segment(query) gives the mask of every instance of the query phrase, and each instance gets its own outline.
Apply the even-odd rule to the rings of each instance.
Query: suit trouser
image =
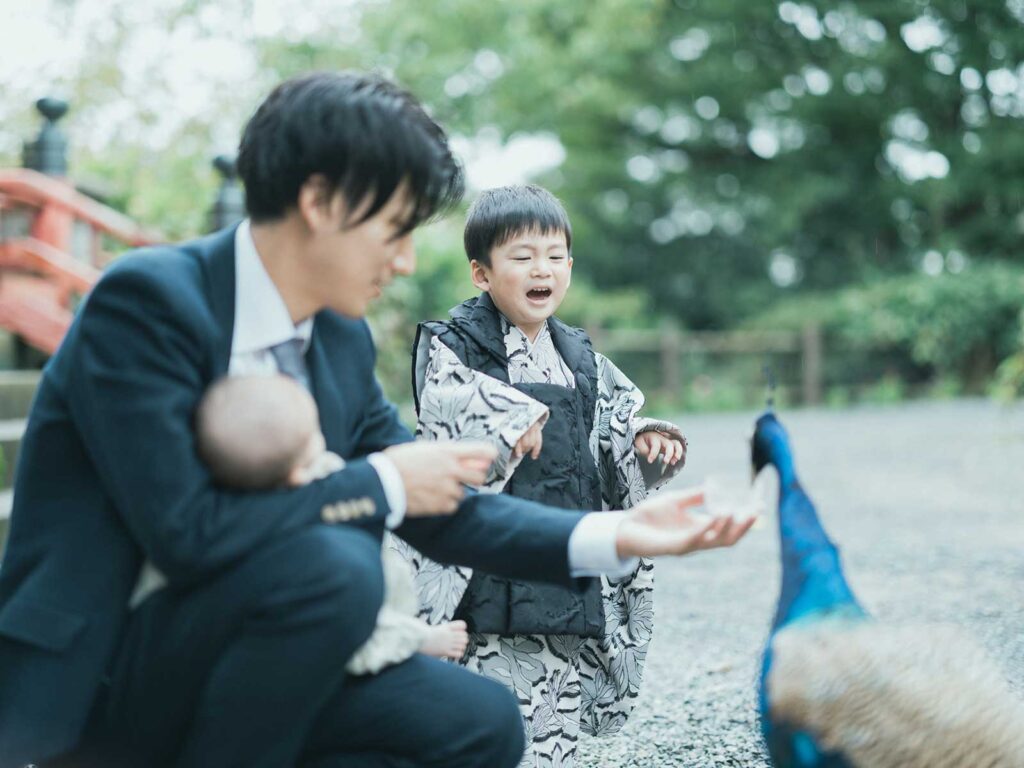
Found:
[[[521,727],[515,720],[511,745],[506,729],[517,709],[513,700],[478,684],[472,674],[417,658],[386,675],[345,681],[344,662],[371,634],[383,596],[379,540],[362,531],[344,526],[315,526],[265,546],[216,579],[190,590],[166,589],[148,598],[131,616],[124,643],[114,664],[108,700],[101,718],[105,740],[136,765],[217,766],[221,768],[283,768],[307,759],[327,765],[401,765],[400,756],[414,759],[413,765],[514,765],[522,747]],[[433,710],[441,696],[453,696],[480,715],[477,728],[455,720],[477,736],[462,743],[463,734],[447,733]],[[480,753],[482,760],[452,752],[446,738]],[[394,739],[396,722],[406,729],[407,739]],[[499,733],[484,717],[503,724]],[[510,755],[496,762],[495,754]]]

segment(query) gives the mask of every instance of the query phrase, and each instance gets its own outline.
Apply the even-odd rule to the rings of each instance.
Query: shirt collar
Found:
[[[235,251],[236,269],[234,326],[231,351],[232,355],[261,351],[294,338],[300,338],[303,342],[303,352],[309,348],[313,327],[313,318],[307,318],[296,325],[292,323],[287,307],[276,286],[264,267],[252,238],[249,218],[245,219],[237,228],[235,235]]]

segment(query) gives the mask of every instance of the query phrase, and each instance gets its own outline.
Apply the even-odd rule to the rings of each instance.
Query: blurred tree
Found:
[[[567,152],[563,165],[539,178],[564,198],[577,226],[577,268],[603,288],[635,283],[646,288],[660,311],[675,313],[695,327],[723,326],[790,293],[825,289],[916,270],[960,272],[974,260],[1019,259],[1016,243],[1024,226],[1021,204],[1024,175],[1021,62],[1024,57],[1024,4],[1018,0],[891,0],[749,3],[742,0],[523,0],[514,4],[482,4],[468,0],[394,0],[365,6],[362,47],[276,41],[264,58],[285,73],[316,64],[375,65],[393,73],[430,104],[444,123],[466,137],[541,132],[556,135]]]
[[[128,213],[175,236],[199,232],[216,184],[208,160],[233,146],[248,111],[276,79],[312,68],[371,67],[393,74],[427,102],[464,148],[533,133],[555,136],[566,152],[562,164],[538,177],[564,199],[576,225],[576,270],[601,292],[630,285],[654,301],[653,313],[675,314],[692,327],[725,327],[789,295],[830,289],[914,271],[959,274],[981,260],[1020,260],[1016,244],[1024,229],[1024,133],[1018,127],[1024,112],[1024,0],[814,0],[756,3],[732,0],[541,0],[484,4],[469,0],[358,0],[341,6],[328,0],[286,0],[271,4],[244,0],[132,3],[125,0],[63,0],[52,5],[60,29],[80,42],[81,63],[56,81],[71,101],[72,174],[95,184]],[[24,126],[38,91],[5,86],[4,104],[23,103],[23,113],[0,107],[7,125]],[[431,253],[461,251],[457,227],[440,230]],[[0,150],[8,164],[17,161],[10,140]],[[429,297],[437,291],[425,277],[416,283]],[[447,300],[435,296],[434,317]]]
[[[0,166],[20,165],[20,143],[36,132],[33,103],[39,96],[56,92],[69,100],[70,108],[65,124],[70,146],[70,177],[89,193],[173,239],[202,233],[209,207],[215,197],[218,180],[209,163],[217,153],[234,150],[245,117],[270,84],[255,59],[252,0],[225,0],[216,4],[197,0],[152,0],[143,4],[120,0],[54,0],[45,6],[45,32],[37,30],[40,46],[53,52],[38,69],[10,64],[10,80],[4,84],[0,116],[12,130],[0,144]]]

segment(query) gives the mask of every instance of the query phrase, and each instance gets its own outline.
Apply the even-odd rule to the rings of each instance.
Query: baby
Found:
[[[244,491],[300,486],[322,478],[345,467],[343,458],[327,450],[315,401],[303,387],[288,376],[227,376],[211,385],[197,408],[195,425],[199,452],[217,483]],[[351,674],[369,674],[405,660],[417,652],[440,658],[460,659],[466,650],[468,639],[465,621],[453,621],[433,626],[416,617],[419,605],[407,565],[386,545],[381,550],[386,595],[372,636],[350,659],[346,668]]]

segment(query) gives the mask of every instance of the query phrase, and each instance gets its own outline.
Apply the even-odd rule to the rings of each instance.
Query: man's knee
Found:
[[[481,678],[480,682],[486,684],[479,687],[478,695],[474,697],[473,706],[476,720],[481,731],[481,742],[483,746],[481,757],[485,757],[480,764],[500,768],[516,768],[524,754],[525,740],[522,716],[514,696],[500,683]]]
[[[281,542],[269,554],[283,575],[275,594],[269,594],[260,608],[264,610],[284,605],[287,613],[301,613],[304,619],[338,624],[346,633],[368,637],[372,630],[383,599],[384,585],[379,541],[362,530],[340,526],[334,527],[318,525],[298,532]]]

